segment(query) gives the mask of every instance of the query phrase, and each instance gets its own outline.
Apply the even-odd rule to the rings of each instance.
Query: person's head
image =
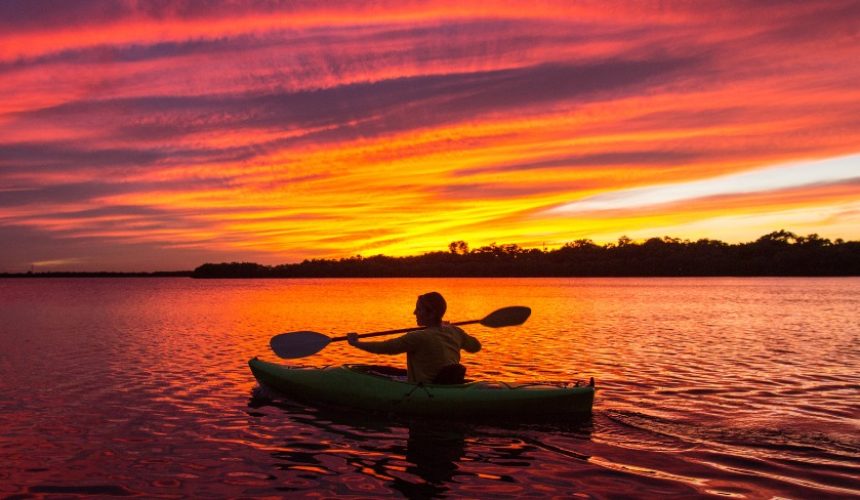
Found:
[[[441,322],[447,308],[446,302],[442,295],[437,292],[429,292],[418,297],[414,313],[416,317],[416,321],[419,326],[438,326]]]

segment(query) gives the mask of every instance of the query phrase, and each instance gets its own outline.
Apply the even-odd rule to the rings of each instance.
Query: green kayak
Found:
[[[558,385],[543,383],[517,383],[475,381],[457,385],[413,384],[393,378],[396,369],[369,365],[350,365],[320,368],[294,367],[262,361],[255,357],[248,362],[251,370],[259,383],[294,399],[351,409],[422,416],[471,417],[481,416],[502,417],[542,417],[558,415],[588,415],[591,411],[595,390],[593,385],[583,386]]]

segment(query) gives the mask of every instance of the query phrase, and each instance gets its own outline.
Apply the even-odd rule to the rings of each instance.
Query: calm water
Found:
[[[860,495],[860,279],[726,279],[502,279],[199,281],[188,279],[0,280],[0,495],[139,495],[144,497],[310,495],[505,497],[579,494],[586,497],[703,496],[823,498]],[[475,319],[505,305],[530,305],[535,312],[523,327],[495,330],[470,328],[485,344],[482,353],[463,356],[472,378],[572,380],[594,376],[599,387],[591,420],[531,425],[430,422],[328,412],[281,399],[264,399],[245,365],[252,355],[274,360],[267,339],[279,332],[307,329],[336,334],[411,326],[415,296],[436,289],[449,299],[449,320]],[[379,358],[338,343],[300,363],[312,365],[386,361],[403,365],[403,357]]]

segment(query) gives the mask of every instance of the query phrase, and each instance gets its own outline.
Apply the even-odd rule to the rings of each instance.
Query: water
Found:
[[[357,495],[487,497],[583,495],[587,497],[696,496],[835,498],[860,495],[860,349],[860,279],[448,279],[199,281],[188,279],[0,279],[0,495],[194,497]],[[590,420],[526,425],[434,422],[329,412],[268,395],[257,389],[245,362],[253,356],[274,360],[267,343],[274,333],[307,329],[337,334],[411,326],[415,296],[433,289],[449,298],[449,320],[475,319],[505,305],[530,305],[535,312],[523,327],[495,330],[469,328],[485,344],[482,353],[463,356],[471,377],[513,380],[575,380],[594,376],[599,388]],[[313,365],[387,361],[404,366],[403,357],[377,357],[338,343],[299,363]]]

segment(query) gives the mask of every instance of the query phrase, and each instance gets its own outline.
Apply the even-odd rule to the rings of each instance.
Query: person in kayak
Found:
[[[460,363],[460,349],[476,354],[481,348],[480,342],[457,326],[443,323],[442,319],[447,309],[446,300],[437,292],[429,292],[418,297],[414,313],[418,325],[425,328],[410,332],[400,337],[384,341],[361,341],[356,333],[347,334],[349,344],[360,349],[371,353],[392,355],[406,353],[408,382],[417,383],[461,383],[466,370]]]

